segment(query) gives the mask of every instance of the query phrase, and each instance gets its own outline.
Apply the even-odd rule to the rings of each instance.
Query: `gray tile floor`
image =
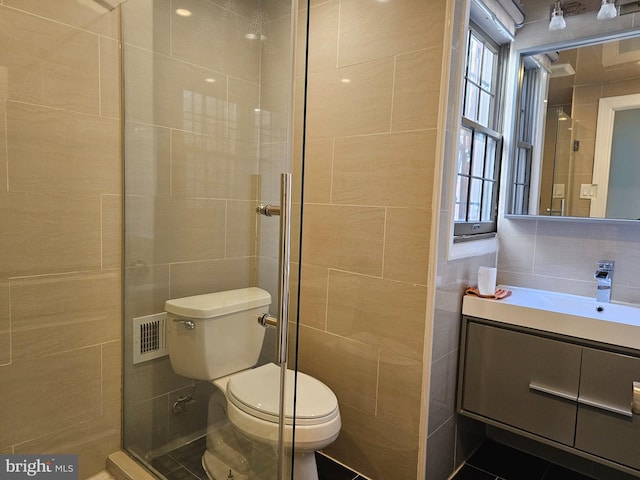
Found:
[[[521,451],[487,440],[472,456],[452,480],[594,480],[593,478],[565,468]]]
[[[164,476],[168,480],[208,480],[207,475],[202,466],[201,461],[202,456],[206,448],[206,438],[203,437],[159,457],[151,461],[151,466]],[[364,478],[356,473],[321,454],[317,453],[316,457],[318,468],[319,480],[360,480]]]

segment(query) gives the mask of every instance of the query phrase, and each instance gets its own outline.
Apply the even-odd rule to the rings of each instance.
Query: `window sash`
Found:
[[[502,149],[502,137],[500,133],[482,126],[474,122],[463,119],[458,148],[458,155],[456,169],[456,183],[454,193],[455,198],[454,209],[454,236],[471,235],[490,232],[495,232],[497,221],[498,188],[500,160]]]
[[[464,93],[463,116],[486,127],[497,128],[496,106],[499,101],[499,81],[500,49],[490,39],[471,25],[469,32],[464,84]]]
[[[539,69],[532,68],[523,70],[521,93],[518,108],[518,119],[517,138],[514,167],[511,175],[510,213],[518,215],[528,214],[531,186],[531,171],[533,159],[533,141],[537,108],[539,84]]]
[[[498,108],[501,98],[502,57],[500,47],[495,44],[472,24],[469,30],[468,45],[464,83],[464,92],[461,125],[456,163],[456,180],[454,192],[454,241],[460,241],[467,237],[496,232],[500,162],[502,150],[502,135],[499,131],[501,119]],[[487,73],[491,65],[491,74]]]
[[[510,210],[512,214],[520,215],[524,215],[528,213],[530,192],[530,181],[533,145],[523,142],[518,142],[516,148],[516,152],[512,186],[511,206]]]

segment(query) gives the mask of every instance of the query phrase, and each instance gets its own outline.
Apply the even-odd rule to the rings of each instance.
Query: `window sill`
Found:
[[[493,237],[474,240],[469,240],[453,243],[453,238],[449,246],[448,260],[456,260],[484,255],[498,252],[498,239],[496,234]]]
[[[494,232],[487,232],[489,233],[484,233],[472,235],[466,235],[454,236],[453,241],[454,244],[472,241],[477,241],[487,239],[495,238],[497,234]]]

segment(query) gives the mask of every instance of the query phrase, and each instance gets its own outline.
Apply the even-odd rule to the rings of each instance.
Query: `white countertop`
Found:
[[[464,296],[462,313],[466,315],[529,328],[640,350],[640,305],[632,305],[616,303],[601,303],[592,298],[511,286],[498,286],[513,293],[508,297],[498,300],[481,298],[471,295]]]

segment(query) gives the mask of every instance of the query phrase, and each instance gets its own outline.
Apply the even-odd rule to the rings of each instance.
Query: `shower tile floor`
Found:
[[[206,438],[203,437],[188,444],[167,453],[150,461],[151,466],[160,473],[168,480],[209,480],[202,466],[201,461],[202,456],[206,448]],[[363,480],[364,478],[347,468],[335,462],[329,458],[321,454],[316,454],[316,458],[319,476],[319,480]]]
[[[154,459],[150,462],[151,466],[164,476],[168,480],[209,480],[202,466],[201,461],[202,456],[206,448],[206,438],[203,437]]]
[[[453,480],[594,480],[593,478],[557,465],[545,460],[512,448],[488,440],[477,450],[453,478]]]

